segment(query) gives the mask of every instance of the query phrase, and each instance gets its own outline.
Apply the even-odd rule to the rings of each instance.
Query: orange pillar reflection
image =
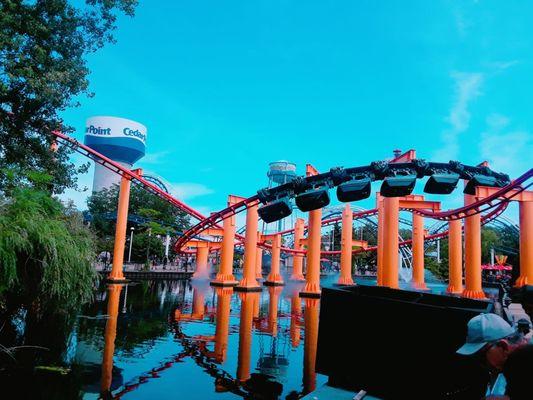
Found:
[[[101,393],[103,398],[109,397],[112,379],[113,359],[117,326],[117,321],[120,299],[120,294],[123,286],[119,284],[110,284],[107,288],[107,294],[108,298],[107,311],[108,318],[106,323],[104,337],[104,345],[102,365],[101,388]]]
[[[227,353],[230,317],[231,306],[230,308],[231,301],[231,297],[233,293],[233,288],[216,288],[217,301],[216,320],[215,343],[215,348],[214,350],[216,362],[222,363],[225,361]]]
[[[428,289],[425,283],[424,270],[424,218],[420,215],[413,212],[412,215],[412,254],[413,262],[412,281],[411,285],[415,288],[424,290]]]
[[[378,221],[377,244],[377,286],[384,286],[383,277],[383,245],[384,223],[384,208],[383,197],[378,193],[376,194],[376,198],[378,213],[377,217]]]
[[[283,279],[280,273],[280,255],[282,239],[280,234],[275,234],[272,240],[271,265],[271,269],[269,274],[265,282],[265,285],[283,285],[284,283]]]
[[[342,214],[341,250],[340,265],[340,275],[338,281],[338,285],[353,285],[354,283],[352,276],[352,258],[353,236],[353,230],[352,226],[353,220],[353,213],[351,209],[350,204],[346,204]]]
[[[269,304],[268,325],[268,329],[272,336],[277,336],[278,321],[277,316],[278,318],[278,310],[279,296],[282,290],[282,288],[278,286],[272,286],[268,288],[269,294]]]
[[[462,237],[461,220],[449,220],[449,249],[448,253],[449,263],[449,284],[447,288],[447,292],[453,294],[459,294],[463,292],[462,271]]]
[[[217,274],[215,279],[211,283],[212,285],[221,286],[234,286],[238,284],[238,282],[233,274],[234,248],[236,228],[236,217],[233,215],[223,220],[223,234],[221,246],[221,253],[220,257],[221,259],[219,272]],[[230,195],[228,199],[228,206],[234,204],[236,197]]]
[[[298,347],[300,343],[300,318],[302,313],[301,310],[301,300],[298,293],[298,290],[294,290],[291,296],[291,310],[290,331],[291,343],[292,347]]]
[[[305,279],[303,272],[303,254],[294,254],[293,259],[293,271],[290,280],[295,281],[304,281]],[[304,219],[298,218],[295,223],[294,234],[294,250],[302,250],[303,246],[302,247],[301,240],[303,239],[305,223]]]
[[[481,220],[480,213],[466,217],[464,221],[465,255],[465,288],[461,296],[469,298],[485,299],[485,295],[482,289],[481,251]],[[472,204],[476,201],[476,196],[464,194],[464,202],[465,206]]]
[[[193,278],[206,278],[209,276],[208,265],[209,248],[207,243],[203,244],[199,244],[196,250],[196,269],[193,275]]]
[[[318,336],[319,316],[319,299],[305,299],[304,323],[305,325],[304,348],[304,371],[303,380],[304,394],[311,392],[316,389],[316,373],[315,368]]]
[[[239,339],[238,360],[237,379],[242,382],[247,381],[250,377],[251,350],[252,338],[252,329],[254,305],[255,301],[259,302],[259,294],[251,292],[249,293],[240,293],[241,303],[240,318]]]
[[[239,283],[239,285],[235,287],[236,290],[247,291],[257,291],[261,289],[256,279],[256,260],[257,240],[258,214],[257,210],[258,206],[256,205],[247,208],[244,258],[243,277]]]
[[[309,211],[308,236],[307,267],[306,282],[304,289],[299,295],[303,297],[320,297],[321,290],[320,285],[320,266],[321,244],[321,223],[322,209]]]
[[[529,201],[521,201],[519,204],[520,239],[519,247],[520,259],[520,275],[516,282],[516,287],[521,287],[525,285],[533,285],[533,202]]]
[[[112,268],[112,270],[108,278],[109,281],[117,282],[126,281],[123,272],[123,264],[128,216],[130,189],[131,182],[126,176],[122,176],[120,184],[116,224],[114,246]]]
[[[399,198],[395,197],[385,197],[383,200],[383,207],[384,211],[383,216],[383,225],[384,225],[382,250],[383,254],[382,258],[383,268],[383,285],[393,288],[398,288],[398,254],[399,242],[398,238],[399,218]]]

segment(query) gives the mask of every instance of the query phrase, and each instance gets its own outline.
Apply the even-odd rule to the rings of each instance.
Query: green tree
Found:
[[[178,231],[186,230],[190,224],[188,215],[167,202],[137,186],[132,186],[130,193],[129,215],[137,220],[129,222],[129,227],[135,227],[134,240],[132,248],[132,260],[137,262],[146,261],[147,250],[151,255],[162,258],[164,254],[164,247],[161,240],[157,238],[157,234],[161,236]],[[92,218],[92,227],[98,238],[98,251],[112,251],[113,247],[115,230],[115,218],[117,210],[119,187],[115,185],[110,188],[104,189],[92,195],[87,201],[89,214]],[[148,241],[148,231],[152,236]]]
[[[45,191],[29,186],[21,186],[3,193],[0,199],[0,299],[5,300],[4,307],[15,309],[21,306],[44,312],[48,307],[64,309],[75,307],[91,299],[96,279],[96,274],[91,264],[94,258],[94,241],[91,232],[83,225],[81,215],[71,205],[65,206]]]
[[[87,166],[76,168],[69,160],[70,149],[62,145],[55,154],[51,152],[52,137],[48,133],[52,130],[60,129],[64,132],[71,132],[71,128],[62,123],[59,113],[69,107],[78,105],[72,98],[82,94],[90,95],[87,77],[89,73],[85,56],[113,40],[112,32],[115,27],[117,13],[124,13],[132,17],[137,0],[86,0],[85,5],[80,1],[72,4],[66,0],[1,0],[0,5],[0,168],[5,168],[45,172],[54,177],[50,184],[52,191],[59,194],[65,187],[76,187],[76,174],[85,171]],[[0,175],[0,190],[4,182],[4,176]]]

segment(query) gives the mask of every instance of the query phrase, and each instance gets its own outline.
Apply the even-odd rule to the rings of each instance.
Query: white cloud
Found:
[[[162,152],[149,153],[144,156],[140,161],[141,164],[160,164],[164,162],[169,154],[172,153],[169,151],[160,151]]]
[[[530,158],[533,153],[533,136],[530,132],[519,129],[512,129],[510,126],[510,119],[504,115],[496,114],[491,114],[486,118],[487,127],[486,131],[481,134],[481,139],[479,145],[479,149],[482,159],[487,160],[491,168],[497,171],[507,173],[513,177],[517,177],[527,170],[531,166]]]
[[[471,116],[469,109],[471,102],[481,95],[481,87],[485,76],[481,73],[477,73],[453,72],[451,75],[455,82],[455,98],[449,114],[447,118],[450,127],[443,132],[441,136],[443,144],[441,148],[435,153],[435,159],[441,161],[447,161],[458,158],[459,154],[459,138],[460,134],[468,130]]]
[[[213,190],[209,188],[202,184],[196,183],[186,183],[172,183],[171,186],[170,191],[172,195],[181,200],[188,200],[213,193]]]

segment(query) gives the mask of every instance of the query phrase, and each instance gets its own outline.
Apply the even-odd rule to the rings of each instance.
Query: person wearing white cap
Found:
[[[498,375],[502,370],[509,355],[516,349],[525,344],[523,334],[516,330],[502,318],[495,314],[486,313],[474,317],[468,322],[466,343],[457,350],[457,353],[466,356],[476,356],[489,370],[487,377],[487,395],[503,394],[505,389],[505,381],[502,375]]]

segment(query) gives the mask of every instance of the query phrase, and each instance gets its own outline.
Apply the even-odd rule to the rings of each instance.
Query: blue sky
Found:
[[[418,157],[434,161],[458,160],[472,165],[487,159],[493,168],[515,177],[530,167],[533,153],[533,40],[533,3],[526,1],[336,1],[206,1],[184,2],[155,0],[141,1],[134,18],[118,18],[117,43],[89,56],[91,90],[96,93],[93,98],[80,98],[82,106],[62,113],[66,123],[78,128],[75,137],[82,141],[85,118],[95,115],[112,115],[133,119],[148,126],[147,155],[138,165],[165,178],[183,200],[205,213],[225,207],[227,193],[249,196],[268,184],[266,176],[269,161],[284,159],[297,163],[300,174],[308,162],[325,171],[334,166],[354,166],[389,157],[394,149],[416,148]],[[73,198],[82,209],[87,193],[67,193],[64,197]],[[459,193],[446,198],[446,206],[458,206],[462,199]],[[91,187],[92,173],[80,178],[81,183]],[[360,205],[372,207],[370,200]]]

